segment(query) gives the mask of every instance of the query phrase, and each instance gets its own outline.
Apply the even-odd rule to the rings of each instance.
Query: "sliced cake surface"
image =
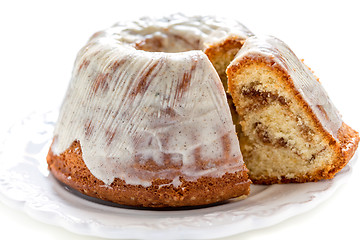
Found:
[[[229,89],[239,115],[240,133],[240,144],[246,165],[249,169],[252,182],[265,184],[278,183],[315,181],[332,178],[335,174],[345,166],[356,150],[359,139],[358,133],[343,122],[339,113],[329,98],[325,90],[310,70],[296,56],[285,43],[275,37],[267,36],[253,36],[248,39],[227,69]]]

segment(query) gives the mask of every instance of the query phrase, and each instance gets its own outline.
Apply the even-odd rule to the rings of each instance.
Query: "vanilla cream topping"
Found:
[[[60,111],[59,118],[54,131],[55,136],[52,151],[56,154],[61,154],[76,140],[80,141],[84,162],[93,175],[108,185],[116,178],[125,180],[127,184],[150,186],[153,179],[158,178],[170,179],[178,187],[180,177],[191,181],[203,176],[220,177],[226,173],[232,173],[244,169],[242,157],[223,87],[218,75],[207,57],[202,51],[206,45],[223,40],[227,34],[246,38],[251,33],[240,24],[233,22],[222,22],[214,18],[204,17],[187,18],[181,15],[176,15],[171,17],[156,20],[145,18],[135,22],[119,23],[113,27],[95,34],[77,56],[70,85]],[[146,48],[157,48],[158,52],[151,52],[137,49]],[[158,169],[146,169],[150,165],[156,165]]]
[[[296,89],[307,103],[326,131],[328,131],[331,135],[337,139],[337,133],[342,124],[341,116],[328,96],[324,88],[317,80],[314,75],[307,66],[300,61],[289,47],[283,41],[271,36],[254,36],[247,39],[245,43],[238,53],[232,63],[234,63],[245,57],[252,57],[265,56],[272,62],[274,61],[276,65],[284,69],[289,75]]]

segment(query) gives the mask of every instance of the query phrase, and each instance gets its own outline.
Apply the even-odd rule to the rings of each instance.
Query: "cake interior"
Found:
[[[262,62],[252,61],[244,61],[242,66],[242,70],[232,75],[234,102],[236,106],[241,126],[240,137],[240,144],[245,163],[250,171],[250,178],[256,183],[298,182],[315,181],[326,176],[331,177],[332,162],[335,155],[333,148],[329,147],[329,139],[323,131],[315,123],[304,109],[304,106],[296,93],[285,80],[288,78],[287,74]],[[330,141],[330,145],[335,145],[335,141]]]

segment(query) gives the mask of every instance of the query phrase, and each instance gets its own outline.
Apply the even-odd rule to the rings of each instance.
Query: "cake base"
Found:
[[[47,160],[50,171],[56,179],[70,187],[86,195],[108,201],[124,205],[143,207],[168,207],[197,206],[210,204],[223,201],[232,198],[248,196],[250,189],[250,181],[247,176],[247,171],[240,171],[233,173],[227,173],[218,178],[208,177],[201,177],[194,181],[188,181],[181,177],[179,177],[181,184],[178,188],[169,183],[173,180],[163,179],[155,179],[150,187],[146,187],[139,185],[131,185],[120,179],[116,178],[111,185],[106,185],[100,180],[95,177],[86,166],[83,160],[80,143],[75,140],[72,145],[63,153],[59,155],[55,155],[50,149]]]

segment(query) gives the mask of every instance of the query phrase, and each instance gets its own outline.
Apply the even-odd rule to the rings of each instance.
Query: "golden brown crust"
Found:
[[[107,186],[100,180],[93,176],[85,164],[82,158],[81,146],[78,141],[74,141],[72,145],[63,153],[59,155],[54,155],[50,149],[47,158],[49,169],[54,176],[60,181],[74,189],[89,196],[125,205],[144,207],[170,207],[191,206],[204,205],[222,201],[241,196],[248,195],[250,190],[250,181],[248,178],[246,170],[233,173],[227,173],[223,176],[219,178],[207,177],[202,177],[194,181],[187,181],[180,177],[181,186],[175,187],[170,184],[171,180],[165,179],[157,179],[153,181],[151,186],[145,187],[138,185],[130,185],[119,179],[115,179],[111,185]]]
[[[326,179],[330,179],[346,165],[355,153],[359,142],[359,135],[360,134],[344,123],[338,131],[337,141],[328,131],[326,131],[311,108],[296,89],[292,80],[287,72],[276,64],[273,59],[269,58],[266,59],[260,55],[258,56],[244,57],[242,60],[232,64],[227,70],[228,79],[233,79],[245,68],[250,65],[257,65],[258,68],[264,67],[275,72],[285,89],[294,95],[294,99],[302,105],[303,110],[307,115],[315,124],[316,131],[320,132],[324,139],[333,150],[335,152],[335,156],[330,165],[326,166],[322,169],[317,169],[304,175],[299,176],[292,178],[288,178],[284,176],[279,177],[259,176],[253,176],[250,170],[249,176],[253,183],[258,184],[292,183],[314,182]],[[232,81],[229,81],[229,91],[234,95],[235,87]],[[231,97],[236,98],[236,95]]]
[[[354,155],[359,143],[359,133],[351,128],[351,127],[344,123],[343,123],[341,127],[338,132],[338,136],[339,144],[336,144],[336,150],[337,154],[339,157],[338,159],[333,166],[329,173],[330,174],[334,175],[344,167],[350,160],[353,156]]]
[[[238,37],[230,37],[228,38],[227,38],[223,41],[210,46],[204,50],[205,54],[211,59],[218,56],[218,55],[222,55],[230,51],[234,51],[235,53],[236,54],[240,48],[241,48],[245,41],[245,40]]]
[[[235,37],[229,37],[227,38],[223,41],[207,47],[204,51],[204,52],[208,57],[210,61],[211,61],[218,73],[220,78],[222,81],[225,91],[227,91],[227,82],[226,69],[227,67],[234,58],[237,53],[243,45],[245,41],[244,39],[237,37],[233,36]]]

